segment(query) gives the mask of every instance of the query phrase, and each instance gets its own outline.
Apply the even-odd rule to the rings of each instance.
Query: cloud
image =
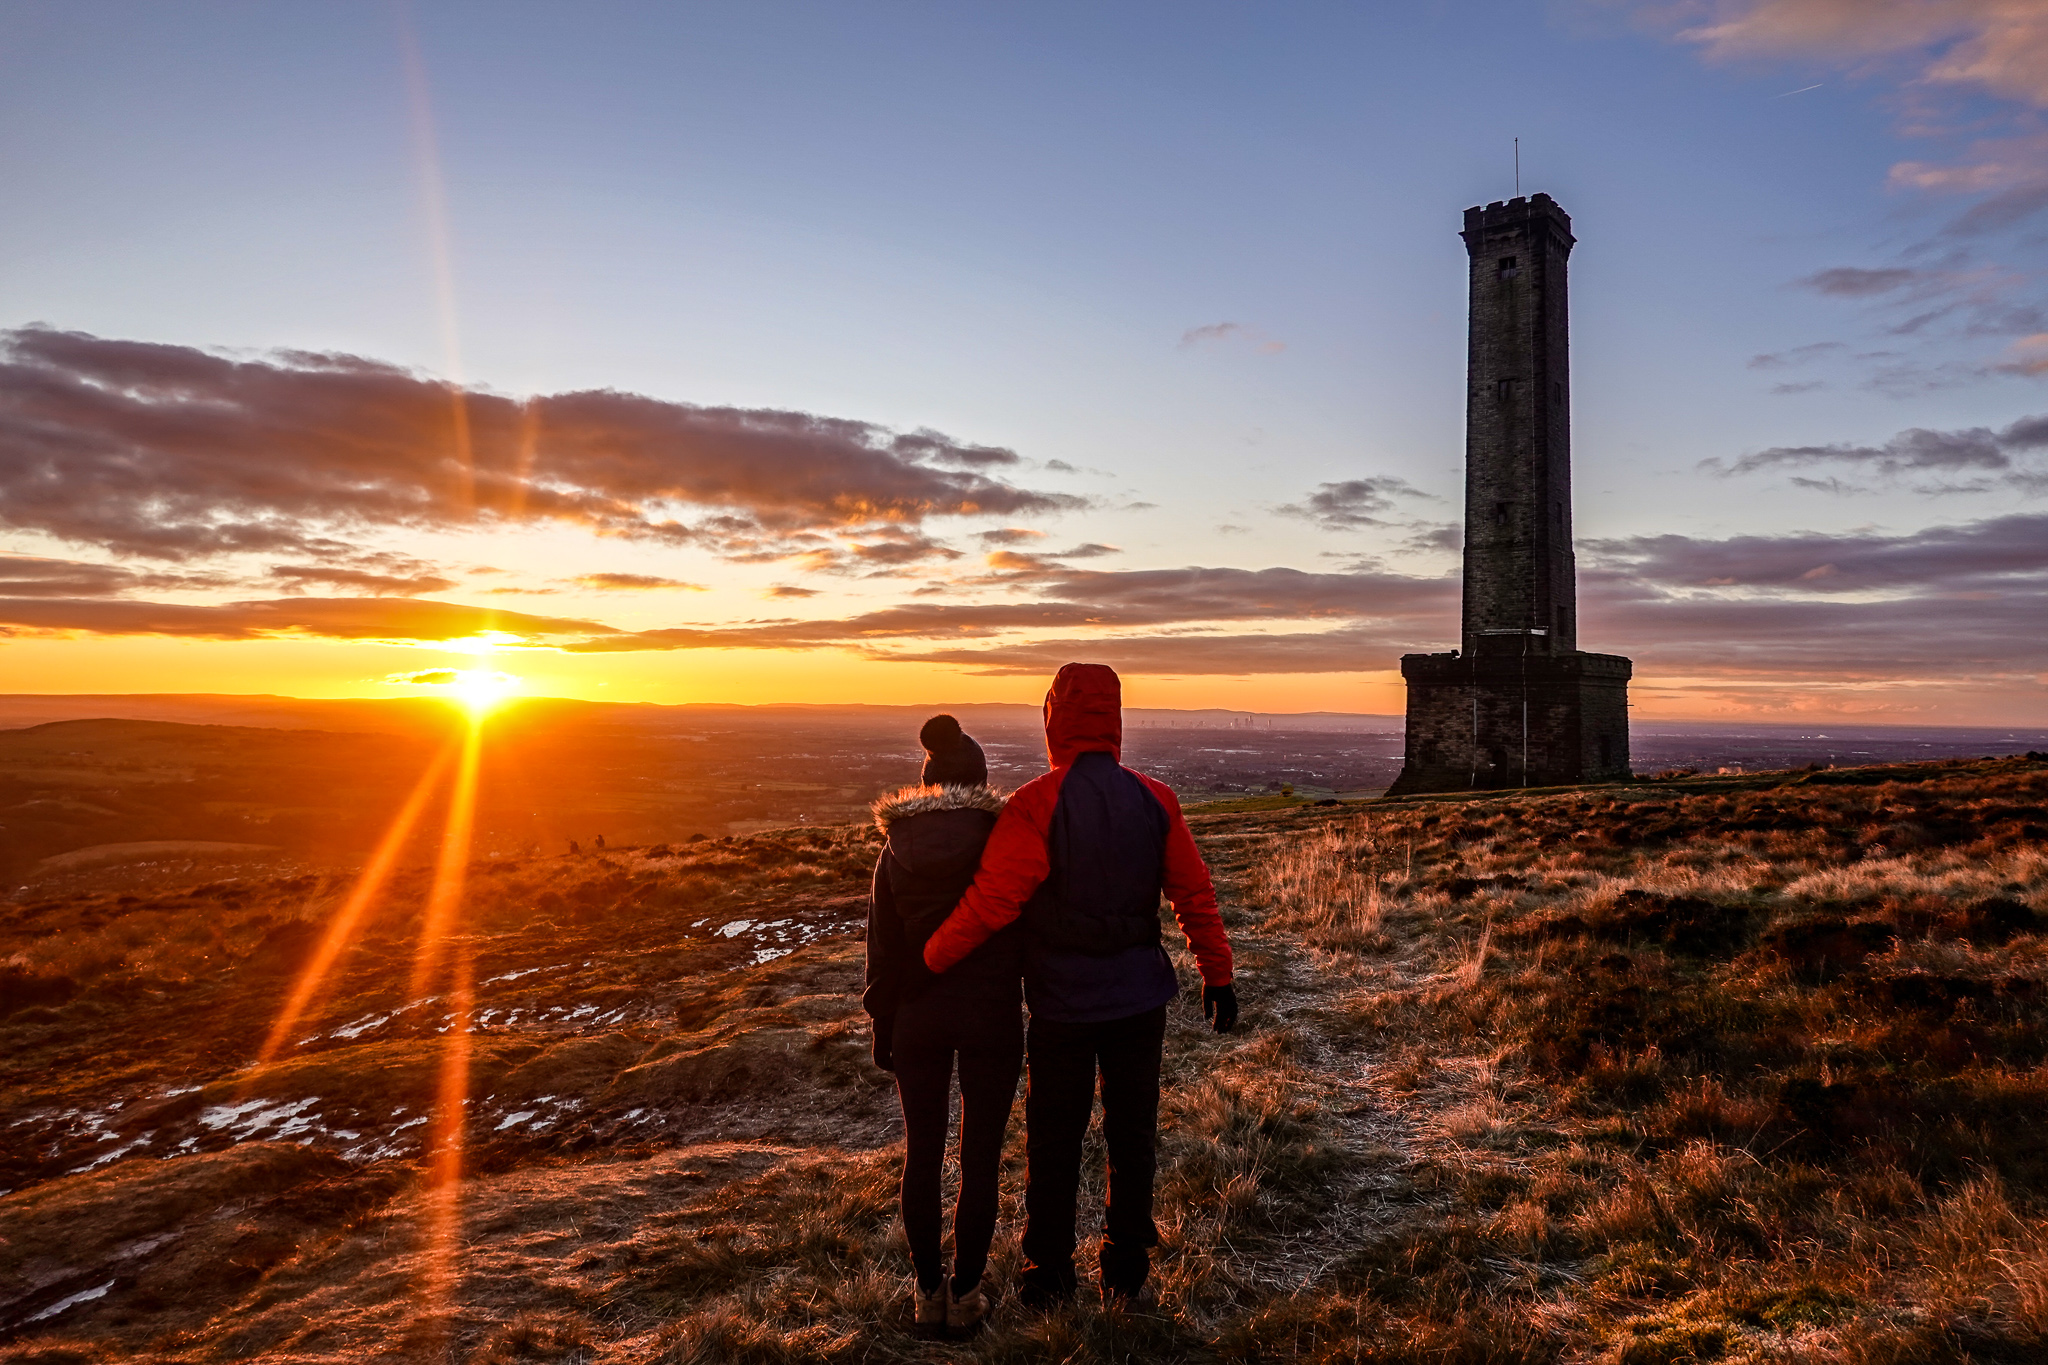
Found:
[[[1836,351],[1846,349],[1846,343],[1829,341],[1804,345],[1781,352],[1754,355],[1748,362],[1748,368],[1764,370],[1784,368],[1809,362]]]
[[[764,595],[772,599],[803,599],[820,595],[822,590],[792,585],[777,585],[767,590]]]
[[[2017,339],[2012,345],[2009,352],[2011,358],[1994,366],[1997,371],[2010,374],[2029,377],[2048,375],[2048,331]],[[2042,419],[2027,419],[2038,423]]]
[[[640,574],[613,572],[597,572],[574,577],[568,581],[578,586],[595,591],[642,591],[667,590],[708,591],[707,586],[671,578]]]
[[[32,326],[0,334],[0,524],[123,553],[171,559],[241,551],[289,551],[328,558],[351,550],[347,537],[384,528],[444,530],[525,522],[568,523],[598,534],[699,545],[736,557],[800,554],[805,536],[889,537],[939,517],[1043,513],[1083,505],[1083,499],[1020,488],[984,471],[1017,462],[1012,452],[954,442],[929,430],[898,434],[870,423],[789,411],[703,407],[603,389],[519,399],[450,386],[400,368],[349,355],[290,352],[239,360],[184,346],[120,341]]]
[[[1908,268],[1875,268],[1836,267],[1819,271],[1795,282],[1820,293],[1840,297],[1865,297],[1892,292],[1923,278],[1924,272]]]
[[[1432,498],[1401,479],[1390,476],[1375,476],[1361,479],[1323,483],[1301,503],[1284,505],[1275,509],[1278,513],[1312,520],[1326,529],[1339,530],[1383,526],[1388,523],[1375,514],[1394,511],[1396,498]]]
[[[1199,675],[1389,670],[1404,652],[1447,649],[1456,639],[1459,584],[1456,576],[1413,577],[1362,564],[1344,572],[1216,567],[1114,571],[1052,565],[1000,580],[1029,600],[907,602],[842,618],[760,620],[627,631],[594,622],[403,598],[291,598],[200,606],[13,590],[0,600],[0,633],[148,634],[203,639],[319,638],[429,643],[487,636],[500,643],[580,653],[696,649],[843,649],[874,660],[933,663],[997,673],[1040,675],[1071,659],[1100,659],[1132,673]],[[2016,515],[1904,534],[1740,536],[1717,540],[1672,535],[1589,541],[1582,546],[1581,633],[1588,646],[1630,654],[1643,674],[1771,680],[1964,679],[2042,674],[2048,662],[2048,514]],[[84,582],[60,561],[24,570],[10,560],[8,584]],[[1999,432],[2009,447],[2048,445],[2048,417]]]
[[[2011,188],[1973,205],[1944,230],[1951,234],[1961,236],[1975,236],[2004,230],[2019,225],[2048,207],[2048,184],[2034,183]]]
[[[507,644],[562,645],[622,634],[611,627],[591,621],[548,617],[421,599],[399,598],[291,598],[198,605],[115,599],[13,597],[0,598],[0,637],[10,634],[79,634],[146,635],[216,640],[249,640],[296,637],[409,644],[500,637]]]
[[[1722,540],[1656,536],[1586,542],[1582,547],[1581,637],[1605,641],[1637,657],[1638,671],[1734,678],[1829,680],[1969,679],[2037,673],[2048,668],[2048,636],[2037,624],[2048,617],[2048,515],[2016,515],[1901,534],[1737,536]]]
[[[86,597],[111,596],[134,591],[216,588],[233,581],[220,574],[141,572],[115,565],[0,552],[0,596],[35,597]]]
[[[1937,527],[1907,534],[1860,533],[1841,535],[1738,536],[1714,541],[1672,535],[1586,541],[1581,548],[1590,570],[1659,591],[1704,588],[1833,595],[1907,590],[1919,595],[1966,596],[2025,587],[2037,592],[2048,588],[2048,514],[2018,514],[1959,526]]]
[[[1039,530],[1012,527],[995,529],[978,533],[976,537],[984,546],[1005,547],[1029,543],[1046,537],[1047,533]]]
[[[1909,57],[1921,82],[1973,86],[1990,93],[2036,105],[2048,105],[2048,11],[2029,0],[1724,0],[1711,6],[1710,21],[1685,30],[1681,36],[1702,46],[1714,58],[1810,56],[1849,64],[1887,57]]]
[[[1061,551],[1032,552],[1004,549],[994,550],[985,556],[985,562],[990,569],[1005,575],[1058,572],[1063,566],[1063,561],[1092,559],[1123,553],[1119,547],[1093,542],[1089,542]]]
[[[1881,445],[1837,444],[1771,448],[1747,454],[1729,463],[1710,458],[1700,466],[1727,477],[1782,468],[1810,468],[1829,464],[1850,466],[1862,474],[1889,481],[1917,475],[1981,472],[2013,487],[2025,487],[2040,477],[2039,472],[2018,463],[2014,457],[2048,449],[2048,415],[2020,419],[2001,430],[1978,428],[1949,431],[1914,428],[1902,431]],[[1924,492],[1983,491],[1988,482],[1916,484]],[[1794,478],[1801,486],[1841,491],[1859,491],[1832,478],[1824,482],[1808,478]]]
[[[2028,242],[2015,239],[2048,212],[2048,133],[2038,112],[2048,108],[2048,6],[2034,0],[1631,0],[1632,6],[1712,58],[1819,61],[1866,78],[1893,82],[1900,134],[1947,145],[1947,157],[1901,159],[1890,168],[1887,184],[1896,192],[1971,200],[1884,265],[1833,267],[1806,276],[1798,283],[1826,295],[1908,313],[1888,329],[1893,334],[1949,342],[2045,330],[2036,271],[1982,264],[1976,255],[1991,250],[2032,253]],[[1898,364],[1873,377],[1869,387],[1890,394],[1912,394],[2009,375],[2036,377],[2026,365],[1952,361]],[[1980,98],[1985,94],[2010,103],[2003,109]]]
[[[348,567],[313,565],[275,565],[268,571],[271,577],[285,580],[288,591],[303,591],[314,584],[327,589],[352,588],[373,596],[413,596],[446,590],[456,586],[455,580],[431,573],[389,574]]]
[[[1277,354],[1286,350],[1286,344],[1270,337],[1258,329],[1226,321],[1190,328],[1181,335],[1179,346],[1185,349],[1208,343],[1239,341],[1245,342],[1262,354]]]

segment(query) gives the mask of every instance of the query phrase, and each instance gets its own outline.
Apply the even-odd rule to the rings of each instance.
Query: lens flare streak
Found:
[[[459,1277],[458,1256],[461,1243],[460,1191],[469,1088],[475,992],[473,951],[465,936],[457,934],[472,846],[483,729],[481,716],[472,715],[465,735],[451,793],[441,849],[421,929],[411,985],[413,999],[425,995],[453,953],[446,993],[450,1011],[426,1146],[427,1178],[424,1200],[424,1268],[421,1286],[428,1323],[445,1322]]]
[[[251,1080],[277,1056],[321,990],[333,968],[350,943],[364,914],[380,897],[413,830],[458,750],[452,742],[431,761],[360,873],[345,902],[335,914],[311,960],[301,972],[258,1055]]]

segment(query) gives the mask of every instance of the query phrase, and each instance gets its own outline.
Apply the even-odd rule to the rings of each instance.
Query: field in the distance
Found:
[[[368,854],[422,771],[465,720],[445,701],[310,701],[275,696],[0,696],[0,899],[347,869]],[[571,843],[645,844],[861,819],[874,796],[914,779],[921,756],[914,735],[931,708],[862,706],[651,706],[532,699],[512,703],[487,721],[474,848],[486,858],[565,852]],[[1401,718],[1327,713],[1274,716],[1134,709],[1127,713],[1126,756],[1194,802],[1295,792],[1315,798],[1357,799],[1382,793],[1401,768]],[[1698,724],[1636,727],[1633,758],[1638,772],[1867,764],[2048,750],[2048,730]],[[1037,707],[978,705],[953,708],[987,748],[994,782],[1012,788],[1044,769],[1043,740]],[[439,810],[423,820],[406,858],[431,861]]]
[[[2048,1051],[2048,762],[2009,760],[1681,780],[1540,794],[1195,815],[1238,944],[1247,1029],[1218,1039],[1184,998],[1170,1027],[1157,1310],[1122,1316],[1090,1303],[1037,1319],[1004,1300],[989,1332],[968,1348],[921,1343],[906,1330],[907,1259],[893,1217],[893,1098],[868,1064],[857,1004],[858,918],[873,841],[861,826],[787,830],[674,846],[476,862],[460,940],[477,980],[459,1246],[452,1286],[433,1299],[419,1140],[452,1039],[447,1003],[407,994],[428,878],[403,874],[273,1068],[247,1064],[348,881],[313,875],[137,893],[52,896],[1,910],[0,1131],[7,1135],[0,1231],[0,1359],[337,1360],[397,1353],[488,1361],[1559,1360],[2035,1360],[2048,1348],[2048,1137],[2040,1124]],[[1021,1152],[1013,1132],[996,1277],[1013,1271]]]

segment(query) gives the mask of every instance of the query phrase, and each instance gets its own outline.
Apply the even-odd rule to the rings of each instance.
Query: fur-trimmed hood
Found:
[[[985,786],[911,786],[884,797],[874,805],[876,823],[888,840],[888,853],[917,885],[949,885],[957,878],[971,880],[983,849],[1005,800]],[[916,927],[932,912],[942,919],[965,886],[965,881],[941,898],[945,904],[925,906],[915,894],[906,895],[901,910],[907,924]],[[936,922],[920,926],[927,934]]]
[[[936,811],[977,810],[1000,815],[1006,798],[984,785],[968,786],[910,785],[878,798],[871,807],[877,828],[887,835],[894,823],[912,816]]]

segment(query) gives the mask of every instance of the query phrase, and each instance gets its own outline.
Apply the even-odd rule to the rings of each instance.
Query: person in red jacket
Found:
[[[1110,1186],[1098,1266],[1106,1302],[1135,1298],[1149,1274],[1149,1249],[1159,1241],[1152,1213],[1159,1080],[1167,1004],[1179,991],[1178,977],[1161,941],[1160,894],[1169,900],[1201,972],[1204,1014],[1221,1033],[1237,1021],[1232,956],[1209,874],[1170,787],[1121,765],[1121,702],[1119,677],[1107,666],[1071,663],[1061,669],[1045,699],[1045,724],[1050,770],[1011,795],[990,836],[972,886],[923,947],[925,966],[942,974],[1011,923],[1022,920],[1025,938],[1024,983],[1030,1018],[1026,1048],[1027,1189],[1021,1298],[1039,1308],[1070,1298],[1077,1284],[1073,1258],[1082,1142],[1100,1083]]]

